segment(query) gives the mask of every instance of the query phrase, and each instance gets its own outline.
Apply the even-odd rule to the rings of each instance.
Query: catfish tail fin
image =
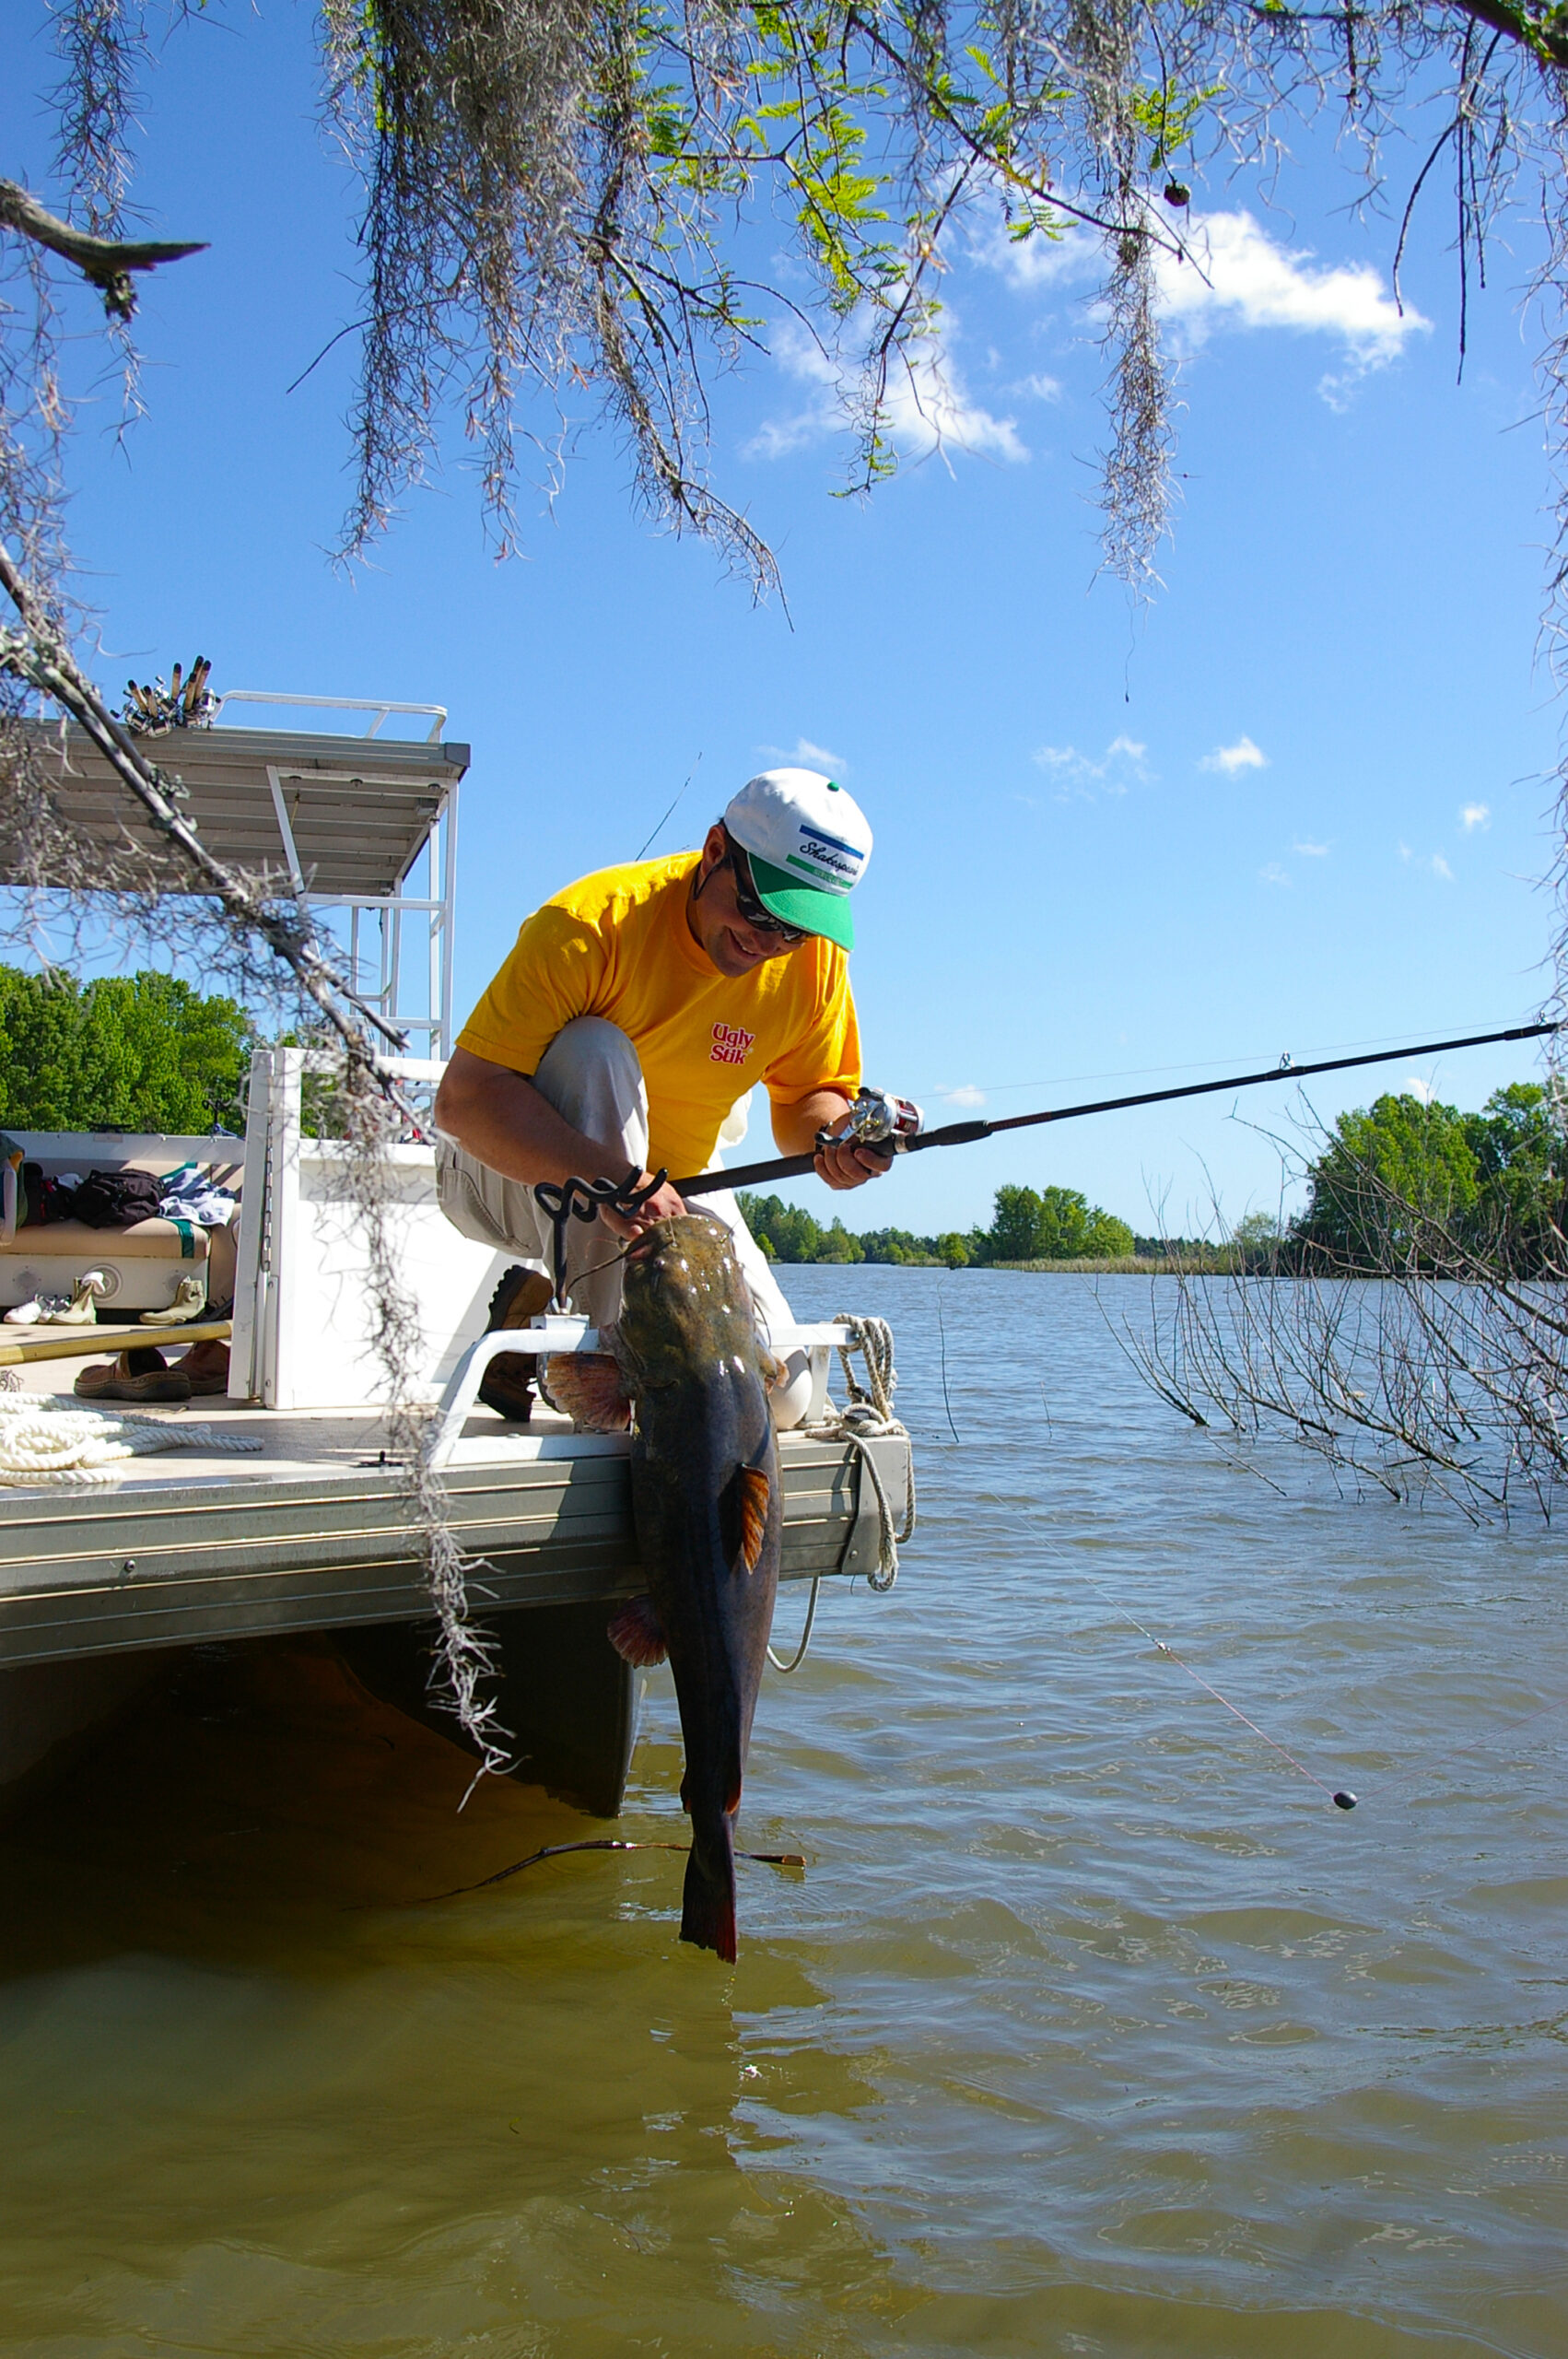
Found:
[[[732,1964],[736,1958],[736,1889],[731,1818],[721,1816],[717,1841],[694,1840],[685,1872],[681,1940],[714,1951],[722,1963]]]

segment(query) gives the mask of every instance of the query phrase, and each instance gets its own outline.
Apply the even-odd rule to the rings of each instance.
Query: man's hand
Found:
[[[634,1215],[626,1216],[606,1206],[600,1208],[599,1220],[614,1236],[627,1241],[634,1238],[659,1220],[679,1216],[688,1209],[674,1187],[666,1181],[645,1203]],[[630,1185],[643,1186],[653,1175],[644,1169]]]
[[[813,1152],[815,1172],[836,1191],[848,1191],[883,1175],[891,1167],[892,1151],[848,1141],[824,1148],[817,1145],[819,1133],[842,1122],[850,1109],[850,1100],[841,1090],[823,1087],[790,1106],[774,1108],[773,1127],[776,1141],[785,1156]]]
[[[893,1161],[892,1151],[848,1141],[817,1150],[814,1169],[832,1190],[842,1191],[857,1188],[870,1180],[885,1176]]]

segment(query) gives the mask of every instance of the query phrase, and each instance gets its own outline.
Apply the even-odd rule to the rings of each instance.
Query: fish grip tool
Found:
[[[534,1200],[552,1224],[553,1308],[563,1312],[567,1307],[566,1285],[570,1222],[575,1218],[588,1225],[596,1221],[602,1210],[609,1209],[629,1219],[665,1184],[668,1171],[661,1169],[639,1185],[635,1165],[621,1182],[604,1178],[591,1181],[571,1175],[564,1183],[540,1182],[533,1186]]]

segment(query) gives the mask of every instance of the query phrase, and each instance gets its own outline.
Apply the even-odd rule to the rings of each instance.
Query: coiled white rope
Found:
[[[898,1548],[910,1538],[916,1526],[917,1504],[913,1461],[909,1463],[907,1497],[902,1527],[895,1529],[894,1512],[870,1442],[882,1438],[907,1437],[907,1429],[893,1413],[891,1396],[896,1385],[892,1329],[883,1319],[839,1313],[834,1322],[848,1330],[848,1340],[837,1346],[848,1398],[843,1408],[828,1402],[829,1414],[817,1424],[800,1428],[810,1438],[848,1442],[859,1450],[863,1477],[869,1473],[877,1503],[879,1520],[877,1569],[867,1576],[869,1587],[882,1594],[890,1591],[899,1573]],[[805,1659],[814,1622],[822,1575],[813,1576],[804,1628],[795,1654],[786,1662],[769,1646],[768,1660],[776,1670],[788,1674]],[[858,1352],[865,1366],[866,1385],[860,1385],[852,1359]]]
[[[86,1408],[55,1406],[47,1396],[4,1392],[0,1394],[0,1486],[77,1488],[110,1483],[127,1459],[180,1449],[225,1454],[260,1453],[261,1439],[202,1423],[107,1413]]]

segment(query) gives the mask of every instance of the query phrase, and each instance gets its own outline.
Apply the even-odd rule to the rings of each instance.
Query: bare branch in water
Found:
[[[1533,1228],[1524,1271],[1516,1237],[1467,1235],[1457,1221],[1394,1184],[1370,1162],[1352,1173],[1339,1166],[1335,1183],[1348,1194],[1354,1246],[1313,1246],[1285,1236],[1252,1269],[1226,1278],[1194,1270],[1154,1284],[1148,1328],[1123,1323],[1117,1340],[1158,1395],[1195,1422],[1209,1424],[1258,1471],[1278,1463],[1270,1445],[1285,1439],[1305,1447],[1338,1474],[1403,1502],[1441,1496],[1474,1520],[1510,1512],[1523,1500],[1550,1520],[1568,1484],[1568,1239],[1553,1215]]]

